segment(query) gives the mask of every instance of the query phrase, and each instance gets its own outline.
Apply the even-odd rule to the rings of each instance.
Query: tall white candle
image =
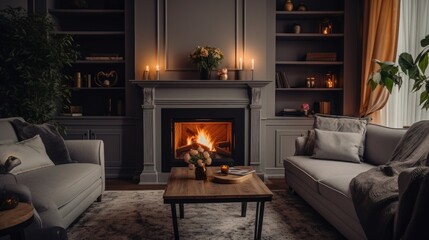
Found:
[[[251,62],[251,70],[254,70],[254,59],[252,59]]]
[[[238,65],[239,70],[242,70],[243,66],[243,61],[241,57],[239,60],[239,67]]]
[[[149,66],[147,65],[145,69],[145,71],[149,72]]]

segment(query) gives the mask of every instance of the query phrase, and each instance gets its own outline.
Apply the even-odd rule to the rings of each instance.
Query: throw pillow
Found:
[[[359,133],[343,132],[327,131],[315,129],[315,140],[314,153],[311,158],[345,161],[349,162],[360,163],[359,153],[358,155],[360,140],[361,142],[361,136]]]
[[[39,135],[37,135],[34,137],[17,143],[11,144],[6,144],[0,145],[0,162],[3,166],[11,155],[21,160],[21,164],[18,165],[9,172],[17,175],[18,174],[37,169],[54,165],[54,164],[49,157],[46,152],[45,147]]]
[[[366,131],[369,120],[368,118],[357,118],[344,116],[324,115],[316,115],[313,127],[322,130],[342,132],[349,132],[361,134],[361,138],[359,146],[359,156],[361,160],[363,159],[365,140]]]
[[[39,134],[46,148],[46,151],[51,160],[56,164],[72,163],[72,161],[68,150],[62,137],[53,125],[49,124],[32,124],[15,119],[12,123],[17,133],[19,139],[22,140],[28,139],[33,137]]]
[[[307,138],[305,143],[304,146],[304,154],[305,156],[309,156],[313,155],[315,139],[315,130],[313,129],[309,130],[308,131]]]

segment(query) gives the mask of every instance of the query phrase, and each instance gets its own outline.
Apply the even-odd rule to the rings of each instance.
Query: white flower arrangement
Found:
[[[211,165],[212,161],[212,159],[209,152],[205,151],[200,145],[197,149],[198,150],[192,149],[187,153],[184,156],[184,161],[189,164],[188,165],[189,169],[193,170],[196,167],[203,167],[207,165]]]

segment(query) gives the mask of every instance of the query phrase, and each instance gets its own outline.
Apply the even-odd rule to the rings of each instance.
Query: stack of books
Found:
[[[310,52],[306,54],[306,61],[336,61],[337,57],[335,52]]]
[[[230,168],[228,172],[229,174],[243,176],[250,174],[255,172],[255,170],[251,169],[244,169],[234,168]]]

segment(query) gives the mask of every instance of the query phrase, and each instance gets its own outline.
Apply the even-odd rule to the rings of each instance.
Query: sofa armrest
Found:
[[[104,167],[104,144],[102,140],[65,140],[66,145],[68,149],[72,160],[81,163],[91,163],[101,165]]]
[[[101,166],[102,186],[102,191],[106,190],[105,189],[105,163],[104,146],[104,142],[101,140],[65,140],[65,143],[69,151],[71,159],[79,163],[90,163],[97,164]]]
[[[297,137],[295,141],[295,152],[294,154],[295,156],[304,155],[305,151],[304,150],[305,144],[307,140],[308,137],[306,136],[299,136],[301,137]]]

